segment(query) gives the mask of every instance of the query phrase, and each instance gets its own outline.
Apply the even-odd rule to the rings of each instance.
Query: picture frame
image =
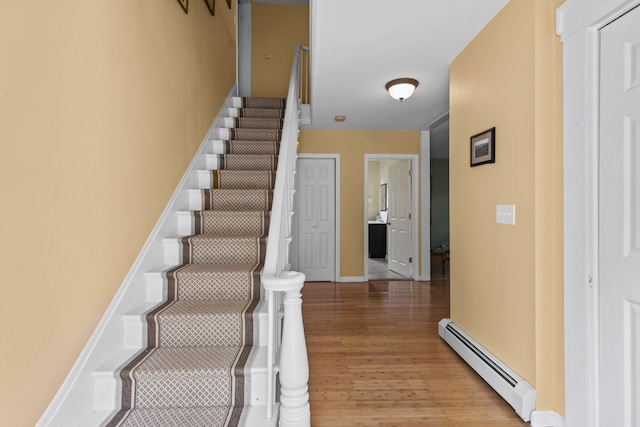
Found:
[[[215,0],[204,0],[211,15],[214,16],[215,16]]]
[[[495,127],[486,130],[470,137],[470,167],[472,167],[490,163],[495,163],[495,146],[496,142],[495,137]]]
[[[387,202],[387,184],[385,183],[380,185],[380,189],[379,210],[382,211],[387,211],[388,207]]]
[[[188,1],[190,0],[177,0],[180,5],[186,14],[188,13]]]

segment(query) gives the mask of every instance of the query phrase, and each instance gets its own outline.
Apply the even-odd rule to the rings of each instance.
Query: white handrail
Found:
[[[275,373],[279,368],[280,388],[280,427],[310,427],[310,411],[308,389],[309,368],[301,309],[301,293],[305,278],[304,274],[290,271],[289,256],[289,245],[292,239],[291,218],[293,214],[293,198],[295,190],[295,176],[299,127],[300,77],[300,52],[309,48],[298,45],[295,53],[287,99],[278,163],[264,267],[260,279],[266,292],[268,309],[267,418],[272,418],[275,401]],[[282,305],[284,314],[281,336],[277,313]],[[279,364],[275,363],[279,354]]]

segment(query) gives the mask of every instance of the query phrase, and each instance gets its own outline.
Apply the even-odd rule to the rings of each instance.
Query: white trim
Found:
[[[448,110],[447,112],[443,114],[434,120],[424,127],[421,129],[424,131],[429,131],[436,127],[437,127],[446,122],[449,121],[449,116],[450,114]]]
[[[564,418],[554,411],[533,411],[531,415],[531,427],[565,427],[565,422]]]
[[[338,282],[363,282],[367,281],[364,276],[344,276],[339,278]]]
[[[431,281],[431,214],[431,190],[430,179],[431,173],[430,154],[431,130],[421,131],[420,150],[420,173],[423,178],[422,186],[420,187],[421,199],[421,228],[422,234],[421,271],[420,280]]]
[[[335,265],[334,272],[335,270],[334,280],[335,282],[342,281],[340,275],[340,195],[340,154],[322,154],[300,153],[298,155],[298,159],[331,159],[335,161],[335,238]],[[297,236],[297,225],[296,227],[296,238]]]
[[[231,106],[233,95],[236,89],[234,85],[208,132],[159,219],[109,306],[53,400],[38,422],[36,426],[56,426],[65,427],[71,425],[77,425],[93,411],[94,384],[92,374],[107,360],[116,356],[125,349],[123,316],[147,300],[146,273],[158,268],[159,260],[163,259],[164,246],[163,237],[177,234],[178,222],[175,217],[179,211],[188,210],[189,200],[188,189],[194,179],[194,175],[199,168],[202,155],[215,137],[215,129],[223,124],[222,111]]]
[[[412,221],[412,257],[414,260],[418,259],[419,249],[419,221],[421,221],[418,210],[419,190],[418,192],[420,171],[418,162],[419,158],[419,154],[365,154],[364,159],[364,247],[364,280],[368,282],[368,246],[369,242],[368,233],[368,164],[370,160],[385,160],[389,159],[398,160],[411,160],[412,178],[411,206],[412,218],[419,219],[416,221]],[[411,279],[420,280],[418,263],[413,262]]]
[[[599,45],[598,41],[599,29],[640,4],[640,0],[569,0],[557,10],[557,31],[563,41],[564,139],[564,243],[565,275],[564,280],[565,346],[565,418],[567,427],[599,427],[598,346],[598,191],[597,181],[598,173]]]

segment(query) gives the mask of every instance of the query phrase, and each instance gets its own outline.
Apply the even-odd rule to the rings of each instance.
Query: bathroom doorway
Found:
[[[414,278],[418,274],[417,259],[417,214],[417,155],[365,155],[365,280],[406,280]]]

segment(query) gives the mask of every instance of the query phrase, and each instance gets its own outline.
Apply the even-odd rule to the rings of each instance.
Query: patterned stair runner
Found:
[[[162,427],[237,426],[242,418],[245,405],[245,366],[253,345],[253,312],[260,299],[260,271],[263,264],[282,123],[284,100],[268,98],[243,98],[244,105],[225,145],[226,154],[219,155],[220,170],[211,171],[211,188],[202,190],[202,211],[193,212],[195,234],[181,239],[183,264],[166,272],[167,300],[147,314],[147,348],[121,369],[122,391],[122,409],[109,421],[108,426]]]

